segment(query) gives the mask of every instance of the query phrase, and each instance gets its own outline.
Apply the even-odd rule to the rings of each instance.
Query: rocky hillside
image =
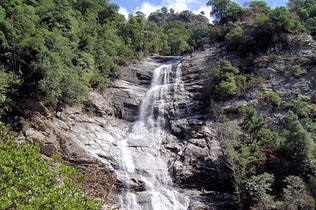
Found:
[[[223,139],[219,137],[219,124],[223,122],[223,115],[229,121],[236,125],[242,121],[243,117],[239,110],[242,105],[254,106],[258,113],[267,120],[269,128],[276,132],[281,132],[285,129],[283,122],[291,102],[301,95],[308,98],[311,103],[315,103],[316,71],[315,66],[315,48],[316,44],[311,36],[305,35],[290,35],[288,39],[288,48],[282,49],[278,46],[269,49],[265,54],[251,58],[241,58],[217,46],[205,46],[204,49],[183,57],[181,61],[183,89],[177,89],[181,93],[172,95],[174,103],[169,104],[165,110],[168,121],[168,137],[163,141],[160,153],[166,157],[174,183],[184,194],[189,196],[191,201],[189,209],[236,209],[240,204],[240,195],[236,193],[235,172],[228,163],[224,149]],[[143,97],[150,86],[153,70],[161,64],[157,60],[147,59],[140,62],[124,67],[122,78],[113,82],[113,86],[102,92],[90,92],[87,102],[83,106],[65,107],[54,115],[50,113],[41,103],[30,100],[24,101],[15,106],[26,118],[22,120],[21,129],[16,140],[39,144],[43,155],[50,157],[54,154],[58,154],[74,165],[87,166],[97,161],[98,165],[108,173],[114,173],[118,167],[118,141],[126,136],[137,119],[140,105]],[[223,100],[218,100],[212,96],[211,86],[209,76],[215,66],[217,61],[223,58],[231,62],[232,66],[238,67],[241,72],[249,72],[258,80],[256,84],[243,89],[241,93]],[[113,198],[122,191],[124,181],[117,175],[117,191],[110,192]],[[144,150],[152,145],[139,141],[130,146],[138,150]],[[132,188],[137,192],[144,191],[142,181],[135,179]],[[281,101],[276,103],[265,96],[272,91],[280,97]],[[299,69],[292,68],[299,65]]]

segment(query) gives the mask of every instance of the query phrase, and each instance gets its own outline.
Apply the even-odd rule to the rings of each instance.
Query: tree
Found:
[[[316,32],[316,17],[311,18],[307,19],[306,24],[306,28],[314,35]]]
[[[271,9],[265,1],[261,0],[255,0],[257,1],[252,1],[248,3],[248,5],[251,9],[252,13],[256,14],[255,15],[259,14],[263,14],[268,15],[270,13]]]
[[[304,7],[305,5],[306,0],[288,0],[287,4],[287,8],[288,7],[290,11],[295,12],[299,11],[299,9]]]
[[[312,0],[313,1],[299,0],[289,0],[287,3],[287,7],[288,7],[290,12],[297,14],[302,21],[306,21],[308,18],[312,18],[315,17],[316,13],[315,12],[316,6],[316,2]]]
[[[144,50],[145,38],[144,29],[145,25],[142,18],[140,18],[136,16],[131,16],[128,21],[124,28],[123,28],[121,36],[123,36],[125,39],[125,43],[129,46],[135,51],[133,52],[140,52]]]
[[[181,55],[185,52],[189,51],[190,49],[190,45],[189,47],[188,41],[190,37],[190,35],[184,31],[180,29],[176,28],[172,28],[167,31],[168,40],[168,44],[170,48],[170,54],[173,55]]]
[[[4,54],[8,61],[7,65],[8,64],[16,74],[22,73],[22,67],[29,63],[25,62],[29,56],[33,50],[38,51],[41,45],[43,45],[44,40],[39,34],[36,28],[37,21],[39,20],[39,17],[37,16],[33,7],[24,5],[18,5],[11,9],[11,13],[9,18],[7,14],[5,19],[0,22],[0,28],[2,36],[2,46],[6,47],[7,53]],[[8,14],[9,9],[5,10]]]
[[[269,129],[265,120],[262,116],[258,117],[257,116],[257,112],[255,108],[251,106],[243,106],[239,109],[243,117],[243,121],[240,124],[241,128],[249,135],[249,138],[244,138],[244,143],[249,144],[272,147],[273,148],[277,148],[279,145],[279,139],[278,134],[274,132]]]
[[[188,10],[185,10],[181,12],[180,13],[178,17],[181,21],[185,22],[189,22],[191,18],[194,14],[194,13]]]
[[[288,10],[283,6],[279,7],[278,7],[273,10],[270,16],[270,18],[273,23],[275,30],[280,31],[278,32],[293,33],[297,33],[305,30],[304,29],[304,28],[298,20],[295,20]]]
[[[232,51],[236,50],[243,44],[245,40],[245,36],[244,31],[243,29],[238,27],[232,30],[228,33],[226,34],[225,39],[225,40],[227,44],[227,49]]]
[[[284,181],[286,185],[286,186],[283,190],[282,196],[282,200],[284,203],[284,209],[294,210],[299,209],[315,209],[315,203],[314,199],[310,196],[307,190],[304,182],[300,177],[291,175],[286,177]]]
[[[274,181],[274,175],[266,172],[263,173],[263,174],[251,176],[251,178],[247,180],[246,187],[246,188],[250,195],[251,201],[251,206],[267,206],[273,202],[273,198],[274,197],[269,194],[272,190],[271,187]]]
[[[207,2],[207,6],[211,6],[212,7],[211,16],[213,16],[214,14],[215,18],[216,18],[220,20],[220,23],[226,23],[229,21],[236,21],[241,14],[243,10],[243,8],[237,3],[233,1],[229,0],[210,0]]]
[[[246,206],[251,204],[250,202],[252,198],[255,205],[260,201],[270,201],[270,197],[267,193],[269,192],[271,184],[273,181],[273,176],[269,174],[255,175],[258,173],[258,169],[265,163],[266,159],[265,153],[261,152],[259,148],[253,146],[249,146],[242,144],[235,146],[235,148],[232,144],[226,143],[224,147],[226,163],[232,171],[233,179],[233,185],[239,201],[238,202],[240,206]],[[263,195],[265,197],[258,197]]]
[[[12,72],[8,72],[4,70],[6,69],[0,68],[0,119],[4,113],[9,110],[9,102],[13,99],[9,98],[14,95],[15,91],[17,91],[17,86],[21,84],[21,81],[19,77]]]
[[[162,13],[167,14],[168,12],[168,8],[166,7],[162,7],[160,10]]]
[[[209,74],[210,79],[210,83],[212,91],[215,93],[215,97],[218,99],[225,99],[232,96],[236,95],[238,91],[238,89],[235,76],[239,73],[239,69],[235,67],[232,66],[230,62],[224,59],[220,59],[220,60],[216,62],[215,66]]]
[[[107,1],[100,1],[100,4],[98,4],[98,21],[100,24],[104,24],[113,17],[115,17],[119,9],[119,5],[118,5],[114,3],[110,3]]]
[[[193,27],[192,30],[192,40],[194,40],[195,46],[194,44],[195,49],[197,47],[203,47],[203,46],[207,41],[209,39],[209,35],[210,27],[208,24],[200,24],[198,25]]]
[[[166,54],[170,53],[170,50],[166,50],[169,48],[167,41],[167,34],[166,36],[163,32],[163,28],[158,26],[155,22],[149,21],[148,21],[145,26],[144,32],[145,34],[145,51],[149,53],[159,53]]]
[[[222,80],[215,88],[216,92],[217,92],[222,95],[221,96],[221,97],[226,98],[230,96],[236,95],[237,93],[238,88],[236,84],[235,79],[233,76],[228,76],[226,80]]]
[[[186,28],[183,22],[179,21],[175,21],[168,23],[168,24],[165,28],[168,39],[168,45],[170,48],[170,54],[173,55],[181,55],[186,52],[190,50],[189,40],[191,37],[191,31],[187,29]]]
[[[288,169],[291,173],[295,175],[300,174],[305,174],[312,170],[314,166],[310,161],[314,158],[314,146],[315,144],[312,138],[310,133],[307,132],[299,121],[297,116],[294,112],[290,110],[286,116],[286,131],[284,134],[285,139],[284,143],[282,147],[285,151],[285,157],[288,162],[289,160],[290,166]]]
[[[79,0],[75,3],[74,7],[84,16],[86,16],[88,12],[91,12],[91,10],[95,9],[96,5],[94,0]]]

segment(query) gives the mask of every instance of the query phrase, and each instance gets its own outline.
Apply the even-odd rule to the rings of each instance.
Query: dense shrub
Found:
[[[268,91],[265,95],[264,97],[267,102],[271,104],[271,105],[275,107],[279,107],[281,104],[282,100],[281,98],[276,92],[272,91]]]
[[[237,50],[244,42],[245,37],[244,30],[241,28],[236,28],[232,30],[227,34],[226,33],[225,40],[227,44],[227,49],[230,50]]]
[[[307,73],[305,69],[303,69],[298,65],[294,65],[293,67],[292,65],[291,72],[292,70],[292,75],[297,78],[299,78],[305,74]]]
[[[3,123],[0,123],[0,203],[0,209],[24,209],[41,210],[58,209],[62,210],[85,209],[100,209],[101,202],[91,200],[76,186],[74,181],[71,178],[75,173],[74,169],[63,165],[61,163],[45,162],[41,157],[39,153],[39,147],[15,142],[13,138],[13,135]],[[59,177],[59,181],[57,180],[57,176]]]

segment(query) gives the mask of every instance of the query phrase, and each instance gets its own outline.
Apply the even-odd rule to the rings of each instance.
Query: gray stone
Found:
[[[56,140],[56,137],[52,134],[51,134],[47,136],[43,135],[43,133],[37,131],[32,128],[28,128],[28,129],[24,131],[25,140],[33,144],[37,144],[40,148],[41,153],[49,157],[51,157],[58,152],[58,144]]]

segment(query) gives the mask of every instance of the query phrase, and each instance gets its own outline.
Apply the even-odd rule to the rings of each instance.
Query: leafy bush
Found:
[[[235,28],[227,34],[226,33],[225,39],[227,43],[227,49],[230,50],[236,50],[243,44],[245,37],[244,30],[241,28]]]
[[[8,96],[9,94],[13,95],[12,94],[15,90],[14,86],[18,86],[21,82],[18,76],[17,76],[11,72],[7,73],[4,69],[0,68],[0,118],[8,109],[8,103],[11,99]]]
[[[80,209],[99,209],[102,203],[99,201],[91,200],[83,194],[82,190],[76,186],[74,181],[70,178],[74,175],[74,169],[60,164],[61,163],[51,163],[51,165],[43,160],[39,153],[39,147],[15,142],[13,137],[13,133],[9,131],[7,127],[2,123],[0,123],[0,154],[1,158],[0,169],[0,209],[30,209],[34,210],[53,209],[67,210]],[[58,182],[57,180],[57,176],[63,180]],[[55,167],[55,171],[51,168]]]
[[[274,91],[270,91],[266,93],[264,97],[266,101],[270,103],[271,105],[275,107],[279,107],[281,104],[282,100],[280,96],[275,92]]]
[[[213,41],[223,41],[224,39],[224,34],[221,28],[219,27],[212,27],[209,32],[210,40]]]
[[[272,191],[271,187],[274,181],[274,175],[266,172],[265,173],[258,175],[253,176],[247,181],[246,185],[250,195],[251,195],[252,203],[253,201],[254,205],[258,205],[260,203],[272,203],[273,201],[273,197],[268,193]]]
[[[309,105],[310,99],[309,97],[301,95],[299,95],[297,99],[292,101],[290,105],[291,109],[297,116],[301,118],[304,117],[309,117],[310,114],[312,110],[311,111],[311,106]]]
[[[224,80],[219,83],[216,87],[216,92],[224,98],[235,95],[237,92],[238,87],[237,89],[236,83],[234,77],[228,77],[227,80]]]
[[[282,199],[284,203],[284,209],[315,209],[315,202],[313,198],[309,195],[304,182],[300,177],[290,175],[285,178],[284,182],[286,183],[286,187],[283,190]]]
[[[315,34],[316,30],[316,19],[314,16],[313,18],[309,18],[306,22],[306,28],[310,31],[311,31],[312,34]]]
[[[306,74],[306,70],[301,68],[299,65],[294,65],[294,67],[293,65],[291,69],[292,71],[292,75],[297,78],[299,78],[305,74]]]
[[[210,86],[211,91],[215,99],[220,100],[224,100],[230,97],[235,96],[241,96],[246,89],[261,86],[262,82],[261,78],[256,78],[249,74],[240,74],[239,68],[232,66],[231,62],[225,59],[219,59],[216,63],[214,68],[207,75],[209,80]]]
[[[257,112],[255,108],[251,106],[243,106],[240,108],[240,112],[243,117],[243,121],[240,123],[241,129],[249,134],[249,136],[245,138],[243,138],[243,142],[247,144],[253,144],[263,146],[267,146],[271,147],[276,148],[279,146],[279,137],[277,133],[270,130],[268,127],[266,120],[261,116],[257,117]]]
[[[219,19],[221,24],[227,23],[229,21],[236,21],[240,16],[244,10],[239,4],[233,1],[229,0],[209,0],[207,3],[207,5],[212,7],[211,15],[218,19]]]
[[[215,93],[215,97],[219,99],[224,99],[233,95],[237,94],[238,90],[235,79],[235,75],[239,73],[239,69],[233,66],[232,66],[230,62],[224,59],[221,59],[216,63],[214,68],[213,69],[209,74],[211,87]]]

